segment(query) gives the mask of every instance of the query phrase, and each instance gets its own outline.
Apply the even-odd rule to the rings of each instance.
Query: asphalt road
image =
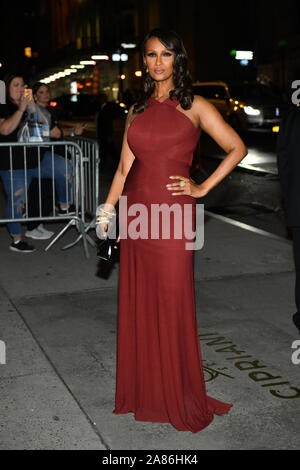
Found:
[[[282,200],[282,195],[276,160],[276,134],[261,134],[249,134],[243,137],[248,150],[248,154],[230,175],[211,191],[204,200],[208,210],[215,212],[270,232],[280,236],[290,238],[286,226]],[[199,174],[200,180],[211,173],[217,166],[225,154],[207,135],[203,135],[201,143],[201,163],[206,174]]]

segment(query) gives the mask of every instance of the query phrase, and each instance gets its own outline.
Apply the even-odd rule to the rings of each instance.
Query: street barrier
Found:
[[[76,137],[57,142],[0,143],[0,153],[6,148],[9,154],[10,168],[6,171],[10,180],[10,192],[6,196],[11,198],[11,218],[0,218],[0,224],[5,224],[13,222],[33,222],[54,221],[58,222],[67,221],[67,223],[60,232],[56,235],[45,249],[47,252],[64,234],[71,226],[75,226],[79,235],[75,241],[62,249],[68,249],[82,240],[86,257],[89,257],[87,241],[95,247],[94,241],[86,233],[95,226],[96,216],[96,208],[99,204],[99,152],[97,142],[81,137]],[[15,170],[13,170],[13,156],[16,151],[21,152],[24,160],[24,169],[21,176],[24,181],[24,188],[23,215],[20,219],[20,213],[15,209],[14,198],[15,192],[14,188]],[[62,215],[58,215],[56,210],[57,154],[63,160],[65,168],[65,183],[64,188],[67,207],[74,205],[72,213],[68,210]],[[28,157],[34,151],[37,165],[34,176],[38,181],[38,200],[39,213],[33,217],[29,214],[30,210],[28,203],[28,191],[32,177],[32,169],[28,168]],[[43,215],[42,195],[42,182],[44,178],[50,179],[52,190],[50,194],[52,210],[50,214]],[[45,166],[43,160],[45,151],[49,152],[47,156],[51,163],[48,169],[49,174],[45,176]],[[70,171],[70,162],[72,166]],[[59,162],[61,167],[61,159]]]
[[[99,205],[99,167],[100,163],[99,150],[99,146],[97,142],[93,140],[79,136],[76,136],[69,140],[75,142],[80,148],[82,152],[82,168],[81,173],[83,178],[82,187],[84,192],[80,195],[83,199],[83,205],[85,209],[84,220],[84,230],[87,241],[93,246],[96,246],[95,242],[89,237],[88,232],[91,229],[95,229],[96,225],[96,210]],[[74,242],[64,247],[65,250],[77,244],[83,237],[82,232]]]

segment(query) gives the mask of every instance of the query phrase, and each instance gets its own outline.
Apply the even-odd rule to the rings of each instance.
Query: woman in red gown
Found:
[[[193,262],[193,251],[186,249],[187,237],[185,233],[179,238],[175,232],[175,215],[169,218],[170,236],[165,237],[161,229],[153,237],[150,227],[156,209],[160,204],[170,208],[175,202],[180,209],[187,205],[192,209],[194,225],[196,199],[204,196],[235,168],[248,152],[237,134],[223,119],[214,106],[201,97],[192,95],[190,77],[187,67],[187,55],[181,40],[174,32],[155,29],[146,37],[143,46],[144,91],[141,100],[130,108],[125,130],[120,161],[99,220],[105,233],[114,206],[119,202],[121,229],[118,310],[117,372],[114,414],[134,413],[135,420],[168,423],[172,424],[177,430],[198,432],[211,422],[214,415],[227,413],[232,405],[221,402],[207,395],[203,374],[195,308]],[[202,184],[198,185],[189,177],[194,152],[202,130],[206,131],[228,154],[219,166]],[[126,196],[126,205],[122,204]],[[124,225],[127,231],[124,237]]]

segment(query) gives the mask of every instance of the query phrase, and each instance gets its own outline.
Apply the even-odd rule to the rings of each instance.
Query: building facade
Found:
[[[51,85],[55,95],[70,92],[71,84],[77,81],[80,92],[95,93],[104,91],[110,99],[117,99],[126,90],[136,91],[140,86],[140,79],[135,73],[140,70],[140,44],[147,33],[152,29],[160,26],[177,31],[182,38],[189,57],[189,66],[193,80],[223,80],[260,78],[278,83],[282,88],[289,86],[290,82],[300,77],[300,4],[298,0],[277,0],[262,2],[257,0],[221,2],[206,2],[199,0],[28,0],[17,8],[6,1],[0,0],[1,14],[0,21],[2,40],[0,44],[0,70],[9,72],[20,71],[31,82],[52,76],[96,55],[108,55],[110,60],[99,60],[70,75],[52,80]],[[230,54],[231,49],[250,50],[254,51],[254,60],[244,69]],[[129,60],[117,62],[111,60],[113,53],[126,53]],[[123,49],[121,44],[136,44],[135,48]]]

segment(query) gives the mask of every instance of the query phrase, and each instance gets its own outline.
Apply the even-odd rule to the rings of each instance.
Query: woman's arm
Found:
[[[175,195],[187,194],[197,198],[203,197],[213,188],[223,180],[237,165],[247,154],[247,149],[240,137],[231,126],[226,123],[221,115],[213,105],[203,98],[199,96],[195,96],[193,105],[195,116],[198,117],[201,128],[214,139],[217,144],[228,154],[218,166],[214,172],[202,183],[198,185],[186,178],[173,176],[173,179],[179,179],[185,181],[185,186],[180,188],[180,182],[168,185],[170,190],[181,190],[181,193],[172,193]]]
[[[64,136],[71,136],[73,133],[73,128],[63,128],[56,126],[55,126],[51,129],[50,134],[51,138],[55,138],[59,139],[63,137]]]
[[[109,211],[109,207],[116,205],[119,199],[122,194],[126,178],[128,174],[133,162],[135,157],[130,148],[127,141],[127,132],[130,124],[133,118],[132,112],[134,105],[129,110],[128,115],[126,121],[125,129],[123,139],[121,154],[119,163],[117,168],[109,191],[106,199],[104,209]]]
[[[25,97],[23,97],[20,102],[19,109],[15,111],[15,113],[11,116],[5,119],[0,119],[0,134],[3,135],[8,135],[15,131],[15,130],[19,125],[21,121],[24,112],[27,106],[27,105],[32,103],[32,100]]]
[[[19,125],[21,121],[23,114],[24,110],[23,112],[21,109],[18,109],[13,115],[8,118],[4,119],[0,119],[0,134],[3,135],[10,135]]]
[[[61,138],[64,136],[71,136],[75,134],[76,135],[82,135],[84,127],[80,124],[78,124],[74,127],[76,128],[61,128],[57,126],[55,126],[51,129],[50,136],[54,138]]]
[[[227,153],[227,155],[212,174],[203,182],[203,186],[208,192],[225,178],[238,164],[248,153],[247,149],[243,141],[231,126],[225,122],[222,116],[213,105],[203,98],[197,96],[197,106],[200,123],[201,128],[214,139],[217,144]]]
[[[61,128],[63,137],[64,136],[71,136],[75,134],[76,135],[82,135],[84,128],[82,125],[82,124],[77,123],[74,128]]]

